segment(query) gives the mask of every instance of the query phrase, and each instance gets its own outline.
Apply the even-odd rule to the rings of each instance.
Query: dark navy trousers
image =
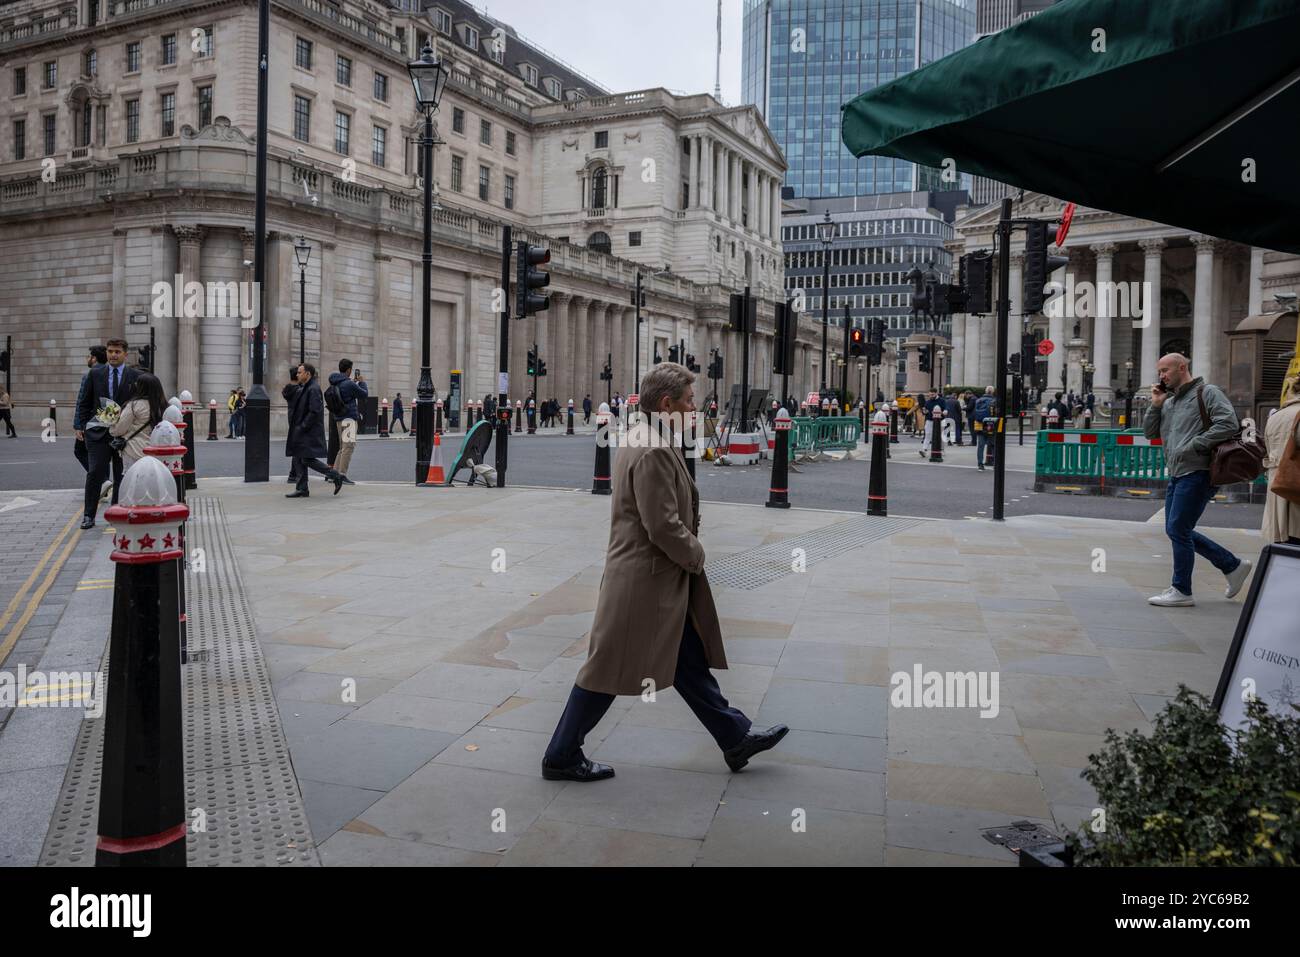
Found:
[[[688,613],[685,622],[675,672],[673,686],[724,752],[738,745],[750,730],[751,722],[743,713],[729,705],[708,666],[705,649]],[[586,759],[581,749],[586,736],[600,721],[614,700],[615,695],[586,690],[575,684],[545,756],[546,763],[555,768],[568,768]]]

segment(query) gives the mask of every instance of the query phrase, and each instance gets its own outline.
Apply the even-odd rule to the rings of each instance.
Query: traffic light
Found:
[[[962,273],[963,286],[966,293],[965,311],[970,314],[982,315],[992,313],[992,254],[988,252],[970,254],[963,258]]]
[[[540,357],[537,361],[537,375],[539,378],[547,375],[546,361]]]
[[[863,329],[856,327],[850,331],[850,357],[859,358],[863,356],[865,352],[865,334]]]
[[[708,378],[718,380],[723,379],[723,358],[720,353],[714,355],[710,364]]]
[[[8,372],[10,368],[10,354],[8,350],[0,351],[0,372]]]
[[[1007,368],[1007,374],[1015,376],[1021,375],[1021,353],[1015,353],[1008,357]]]
[[[675,345],[670,347],[669,352],[669,363],[679,364],[680,354],[679,346]]]
[[[611,362],[612,356],[608,357],[600,376],[601,381],[612,381],[612,371]]]
[[[688,370],[694,373],[698,373],[700,371],[700,367],[697,362],[696,357],[692,354],[688,354],[687,359],[686,366]]]
[[[1048,281],[1050,274],[1068,264],[1068,257],[1047,255],[1048,228],[1057,224],[1044,220],[1034,220],[1027,225],[1023,291],[1023,311],[1026,315],[1041,312],[1045,301],[1049,297],[1044,294],[1044,288]]]
[[[527,375],[530,377],[536,375],[537,367],[537,353],[535,349],[528,349],[527,356]]]
[[[153,345],[144,345],[137,348],[140,359],[139,366],[151,372],[153,371]]]
[[[919,351],[919,372],[931,372],[931,351],[929,346],[922,346]]]
[[[1026,332],[1022,335],[1021,362],[1021,374],[1028,378],[1032,378],[1036,372],[1037,341],[1034,335]]]
[[[775,334],[773,344],[773,375],[795,375],[794,362],[795,343],[797,332],[798,314],[790,304],[778,302],[775,306]]]
[[[745,321],[744,313],[745,298],[743,294],[732,293],[729,299],[729,330],[744,333],[753,330],[756,325],[757,299],[752,297],[749,299],[748,322]]]
[[[549,297],[533,293],[532,290],[547,287],[550,283],[550,276],[548,272],[532,268],[550,262],[550,253],[548,249],[531,245],[522,241],[517,244],[516,283],[516,318],[521,319],[549,308]]]

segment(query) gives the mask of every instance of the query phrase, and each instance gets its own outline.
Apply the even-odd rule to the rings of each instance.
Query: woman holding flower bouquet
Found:
[[[141,373],[131,387],[128,399],[117,421],[109,430],[113,440],[109,445],[116,445],[120,450],[124,471],[129,469],[143,454],[154,427],[162,421],[167,402],[160,380],[150,373]]]
[[[102,486],[108,477],[111,466],[113,478],[112,503],[116,504],[123,469],[121,458],[110,446],[110,428],[116,422],[140,371],[125,365],[128,345],[124,339],[114,338],[106,343],[108,364],[96,366],[89,371],[79,401],[77,420],[85,425],[75,436],[85,442],[88,459],[88,469],[85,488],[85,516],[80,527],[85,530],[94,527]]]

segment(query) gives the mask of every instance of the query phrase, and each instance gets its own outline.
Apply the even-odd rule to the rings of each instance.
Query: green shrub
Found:
[[[1132,730],[1122,738],[1112,730],[1107,731],[1105,748],[1091,756],[1082,777],[1095,788],[1105,813],[1104,828],[1095,832],[1090,821],[1066,839],[1079,866],[1294,866],[1300,863],[1300,717],[1276,715],[1257,699],[1247,703],[1248,725],[1240,729],[1225,727],[1205,697],[1180,685],[1178,694],[1157,717],[1150,738]]]

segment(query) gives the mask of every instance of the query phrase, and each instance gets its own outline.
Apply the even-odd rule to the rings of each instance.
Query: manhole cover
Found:
[[[1029,848],[1033,848],[1061,842],[1062,838],[1044,826],[1027,821],[1018,821],[1002,827],[987,829],[982,832],[984,838],[994,844],[1004,846],[1013,851]]]

